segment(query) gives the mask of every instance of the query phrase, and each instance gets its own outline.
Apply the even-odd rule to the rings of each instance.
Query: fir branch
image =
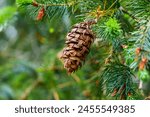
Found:
[[[101,19],[101,17],[113,15],[111,14],[114,14],[114,11],[118,8],[119,4],[119,0],[100,0],[102,1],[92,0],[89,1],[85,0],[80,0],[79,5],[78,5],[80,10],[82,14],[83,15],[78,16],[80,17],[84,17],[86,19],[91,19],[91,18],[99,20]]]
[[[71,1],[71,2],[68,0],[59,0],[61,1],[55,0],[50,0],[52,1],[48,0],[43,1],[39,0],[41,1],[37,0],[16,0],[16,4],[20,7],[20,6],[29,5],[33,5],[37,7],[40,6],[44,7],[43,6],[47,7],[56,6],[69,6],[69,7],[75,4],[77,3],[75,1]]]
[[[115,97],[121,99],[128,99],[126,98],[130,95],[128,94],[133,95],[135,92],[133,88],[133,83],[132,78],[133,80],[134,76],[129,67],[120,63],[119,61],[113,61],[115,62],[110,62],[110,63],[106,65],[101,76],[101,82],[102,88],[106,91],[106,95],[111,95],[109,96]]]
[[[143,55],[144,57],[145,55],[145,57],[150,59],[150,48],[149,50],[150,46],[150,21],[146,20],[141,20],[139,23],[139,25],[138,30],[133,33],[132,41],[133,40],[135,40],[135,45],[134,45],[137,49],[138,47],[141,48],[140,54],[142,58]]]
[[[33,0],[16,0],[16,5],[19,7],[21,7],[32,4]]]
[[[127,5],[126,6],[131,12],[135,17],[140,17],[138,18],[143,17],[149,17],[150,15],[150,11],[149,13],[150,9],[150,1],[148,0],[129,0],[128,2],[127,0]]]
[[[118,19],[112,18],[108,18],[110,19],[101,19],[101,21],[99,21],[94,27],[93,25],[93,29],[96,33],[98,38],[102,38],[100,39],[105,40],[110,43],[111,43],[117,39],[121,36],[122,36],[122,31],[120,25],[117,20]]]
[[[138,74],[137,75],[140,80],[144,81],[148,81],[150,78],[150,76],[148,72],[149,70],[150,53],[150,21],[148,20],[140,20],[139,24],[138,22],[137,30],[132,33],[132,37],[129,39],[133,42],[134,42],[132,46],[131,45],[131,49],[128,49],[128,52],[131,51],[130,54],[131,52],[130,56],[131,54],[133,59],[134,58],[135,59],[130,60],[130,66],[133,70],[138,72]],[[127,57],[126,58],[130,59],[129,54],[125,56]]]
[[[50,0],[52,1],[46,0],[44,1],[40,0],[34,1],[36,0],[26,0],[20,1],[22,0],[17,0],[16,2],[19,7],[21,7],[29,9],[28,12],[29,10],[29,15],[32,16],[34,16],[34,20],[35,19],[43,19],[43,16],[46,17],[44,16],[48,16],[48,18],[52,19],[52,18],[57,16],[58,17],[59,17],[65,14],[66,13],[73,13],[75,12],[75,8],[74,10],[75,6],[79,3],[75,1],[77,0],[72,1],[68,0]],[[40,16],[40,15],[38,15],[41,9],[45,9],[44,10],[43,14],[41,14],[42,17],[38,18],[35,18],[37,15],[37,17]]]
[[[53,3],[55,4],[51,3],[43,4],[45,3],[41,4],[43,3],[39,3],[35,1],[34,0],[32,4],[34,4],[38,6],[42,6],[40,7],[45,6],[45,7],[58,6],[64,6],[69,7],[75,5],[75,3],[74,2],[70,3],[66,3],[68,4],[64,3],[60,4],[62,3],[58,4]]]

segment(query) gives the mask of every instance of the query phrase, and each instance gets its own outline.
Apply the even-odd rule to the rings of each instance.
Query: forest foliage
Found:
[[[0,3],[0,76],[0,99],[80,99],[144,99],[150,95],[150,16],[150,0],[125,0],[127,1],[119,0],[15,0],[2,0]],[[74,24],[82,22],[90,21],[92,20],[96,21],[96,24],[92,25],[91,30],[95,33],[96,38],[90,49],[90,51],[82,67],[75,72],[69,75],[64,68],[63,63],[59,58],[61,50],[64,48],[66,36]]]

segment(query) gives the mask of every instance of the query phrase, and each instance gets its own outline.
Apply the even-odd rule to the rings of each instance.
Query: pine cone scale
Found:
[[[70,32],[72,33],[76,33],[81,34],[88,35],[92,36],[92,32],[90,30],[79,28],[75,28]]]

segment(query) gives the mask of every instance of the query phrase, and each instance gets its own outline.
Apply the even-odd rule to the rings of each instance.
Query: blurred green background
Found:
[[[62,62],[58,58],[59,53],[64,46],[65,41],[65,37],[67,33],[70,29],[72,25],[77,22],[74,16],[71,17],[67,14],[62,17],[63,18],[42,21],[35,21],[31,19],[31,17],[26,14],[24,10],[17,12],[17,8],[15,4],[15,0],[0,0],[0,63],[0,99],[29,99],[33,100],[38,99],[46,99],[44,100],[53,99],[106,99],[106,97],[101,95],[101,90],[98,85],[97,71],[99,71],[99,66],[104,63],[104,59],[107,56],[105,48],[103,44],[100,50],[96,45],[93,45],[90,54],[89,54],[84,66],[77,72],[69,76],[63,66]],[[95,54],[95,51],[99,53],[100,54]]]

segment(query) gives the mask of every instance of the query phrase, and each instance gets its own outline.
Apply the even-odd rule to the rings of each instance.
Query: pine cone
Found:
[[[86,57],[89,52],[90,47],[92,43],[93,42],[95,37],[93,33],[90,28],[91,25],[97,22],[93,21],[89,21],[87,22],[82,22],[78,24],[76,24],[74,25],[72,30],[67,34],[66,41],[66,46],[63,50],[62,54],[60,58],[63,59],[64,64],[64,68],[66,69],[69,74],[75,71],[80,67],[81,67],[83,62],[84,62]]]

